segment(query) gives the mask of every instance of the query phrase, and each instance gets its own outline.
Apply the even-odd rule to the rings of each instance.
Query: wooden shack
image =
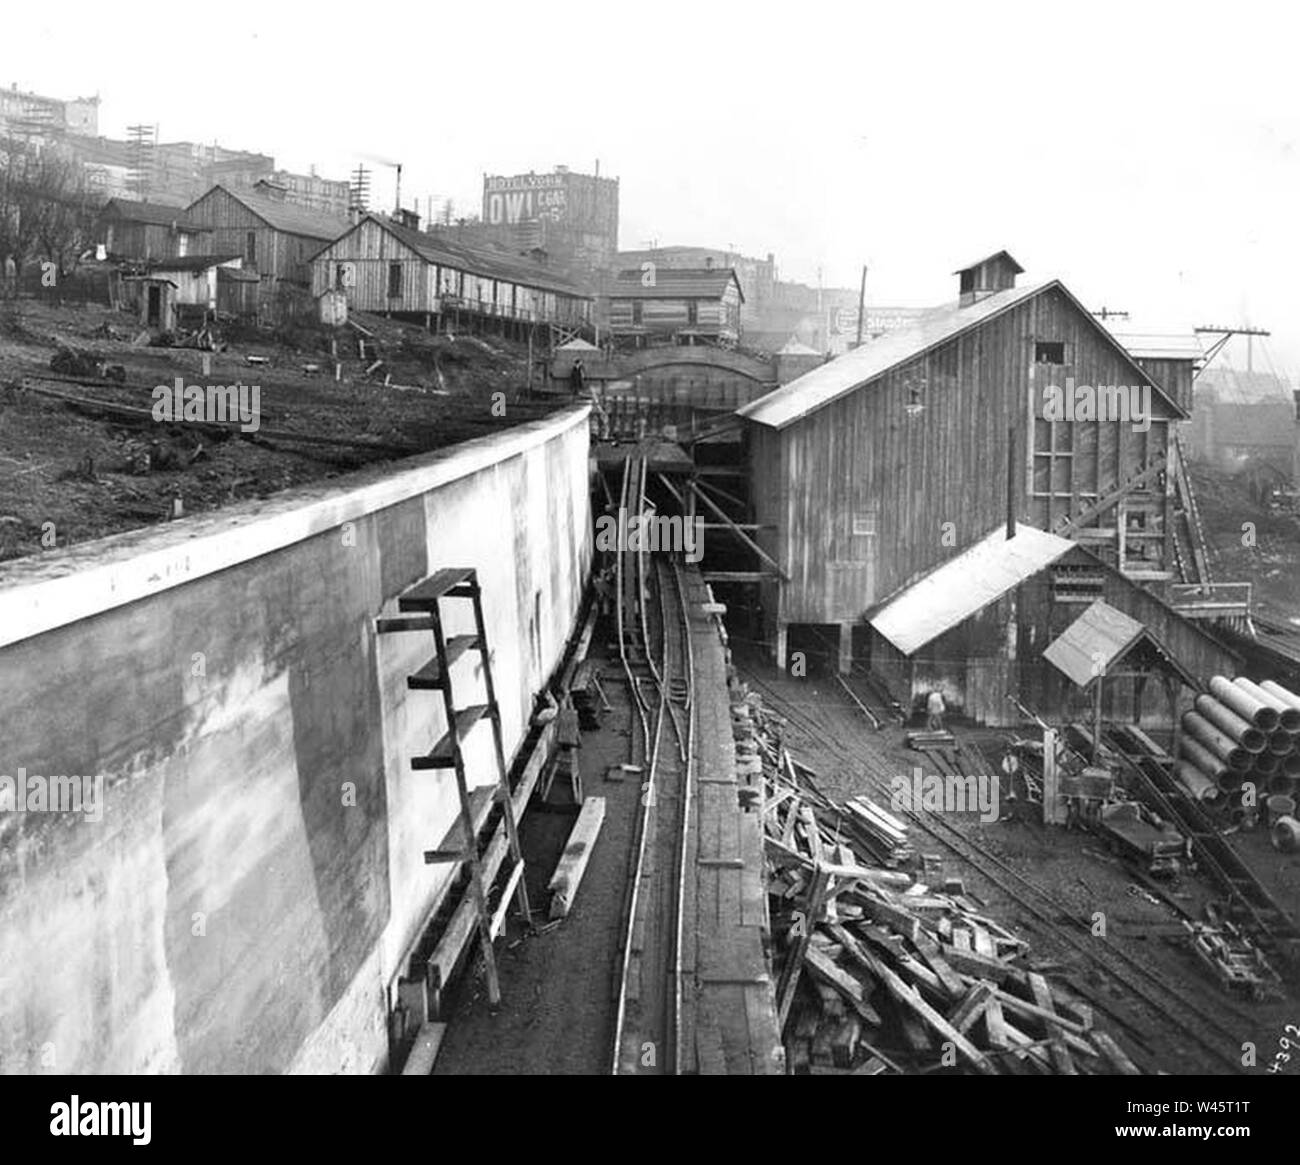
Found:
[[[958,302],[925,312],[911,325],[885,334],[737,410],[745,425],[750,498],[758,543],[780,570],[756,570],[766,638],[782,662],[791,625],[816,625],[840,637],[840,664],[847,667],[852,629],[874,605],[980,538],[1005,517],[1078,542],[1125,578],[1159,588],[1187,577],[1175,541],[1175,501],[1168,477],[1172,424],[1188,415],[1058,279],[1017,287],[1018,262],[1003,251],[959,271]]]
[[[186,211],[187,221],[207,229],[202,241],[206,254],[234,254],[243,257],[243,269],[256,272],[261,279],[263,297],[271,296],[281,283],[305,288],[311,284],[313,255],[325,244],[349,230],[349,221],[325,213],[260,195],[248,190],[230,190],[218,184],[195,201]]]
[[[427,320],[454,313],[459,318],[485,317],[521,323],[541,323],[583,327],[591,323],[593,298],[579,283],[539,262],[509,252],[467,247],[441,233],[426,233],[375,215],[369,215],[312,256],[312,291],[317,297],[332,289],[346,293],[349,309],[385,313]]]
[[[1091,697],[1042,654],[1085,612],[1100,602],[1142,626],[1178,673],[1204,685],[1213,674],[1234,674],[1241,658],[1204,625],[1190,619],[1078,543],[1020,524],[1012,539],[1003,524],[872,609],[855,637],[855,663],[869,667],[906,709],[920,710],[929,692],[939,690],[948,708],[984,725],[1008,725],[1021,721],[1020,704],[1055,722],[1091,718]],[[1106,717],[1168,728],[1190,705],[1195,691],[1189,686],[1173,704],[1163,683],[1148,684],[1143,674],[1131,672],[1108,679],[1102,708]]]
[[[744,297],[738,277],[733,268],[676,269],[645,263],[642,268],[619,271],[609,290],[608,323],[615,339],[637,346],[658,342],[686,344],[700,342],[734,346],[741,335],[740,315]]]
[[[99,216],[97,234],[111,258],[146,261],[185,255],[205,250],[204,237],[210,232],[189,220],[185,208],[119,198],[113,198],[106,203]]]
[[[141,324],[170,332],[180,325],[198,326],[220,307],[220,277],[223,272],[238,272],[243,264],[240,256],[190,255],[157,260],[146,264],[143,273],[123,277],[124,304],[138,309]]]

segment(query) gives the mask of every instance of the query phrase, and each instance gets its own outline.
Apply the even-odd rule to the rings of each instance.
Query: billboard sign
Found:
[[[567,192],[562,174],[530,174],[507,177],[485,177],[483,201],[483,220],[490,225],[507,225],[544,220],[559,222],[564,219],[567,206]]]

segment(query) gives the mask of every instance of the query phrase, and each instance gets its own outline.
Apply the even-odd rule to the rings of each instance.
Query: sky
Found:
[[[954,298],[954,268],[1006,247],[1035,279],[1059,276],[1089,307],[1128,310],[1134,328],[1168,332],[1205,324],[1250,324],[1273,331],[1264,355],[1286,371],[1300,370],[1300,85],[1295,62],[1300,24],[1284,4],[1040,3],[686,3],[664,0],[642,7],[605,3],[386,4],[373,10],[332,3],[313,7],[227,0],[217,7],[144,10],[125,22],[118,8],[75,1],[58,5],[23,4],[6,13],[0,83],[61,97],[100,95],[100,133],[121,138],[130,122],[157,122],[161,140],[200,140],[273,154],[280,167],[343,178],[361,161],[374,169],[372,205],[392,203],[394,160],[403,162],[403,203],[453,197],[459,213],[478,213],[484,173],[547,172],[558,164],[620,178],[620,245],[696,244],[776,257],[781,278],[855,288],[865,263],[869,303],[929,305]]]

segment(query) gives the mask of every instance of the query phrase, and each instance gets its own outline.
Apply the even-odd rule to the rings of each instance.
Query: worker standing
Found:
[[[569,381],[572,395],[576,397],[581,395],[585,384],[585,372],[581,359],[576,359],[573,364],[569,376]]]
[[[937,689],[931,691],[927,698],[927,726],[930,731],[944,732],[944,724],[943,719],[946,709],[942,695]]]

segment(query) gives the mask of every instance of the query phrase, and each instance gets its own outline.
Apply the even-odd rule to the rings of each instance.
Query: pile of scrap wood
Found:
[[[791,758],[759,712],[758,752],[765,760],[764,826],[773,932],[777,942],[777,1007],[791,1071],[815,1073],[1138,1074],[1138,1068],[1108,1035],[1094,1027],[1092,1007],[1024,963],[1029,945],[990,916],[956,878],[933,889],[902,866],[916,864],[904,822],[861,796],[839,805],[820,792],[809,769]]]

